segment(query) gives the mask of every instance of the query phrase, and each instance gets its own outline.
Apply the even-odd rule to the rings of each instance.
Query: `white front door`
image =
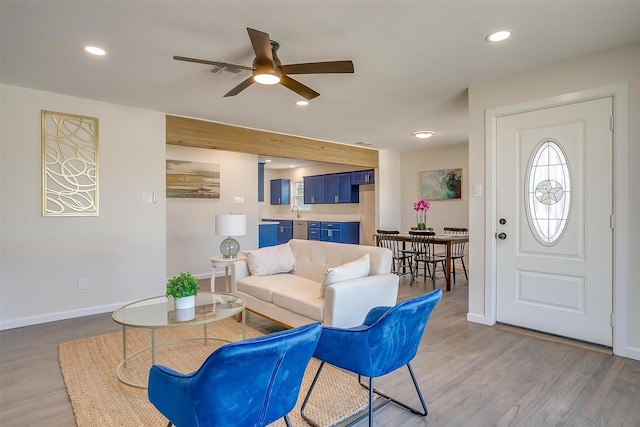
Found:
[[[608,346],[612,345],[612,317],[613,261],[611,217],[613,198],[612,133],[611,129],[612,101],[610,97],[502,117],[497,120],[497,197],[496,201],[497,275],[497,321],[504,323]]]

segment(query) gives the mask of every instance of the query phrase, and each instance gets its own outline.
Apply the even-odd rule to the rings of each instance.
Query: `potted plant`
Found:
[[[190,272],[184,273],[181,272],[179,276],[175,276],[168,280],[166,288],[166,296],[175,298],[175,309],[181,309],[190,308],[195,306],[195,297],[199,290],[199,281]]]

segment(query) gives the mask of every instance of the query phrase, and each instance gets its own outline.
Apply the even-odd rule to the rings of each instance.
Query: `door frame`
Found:
[[[613,236],[613,351],[616,355],[638,359],[640,355],[628,346],[628,307],[627,303],[629,270],[628,241],[629,227],[628,184],[629,180],[628,169],[628,83],[620,83],[527,102],[508,106],[485,110],[485,186],[486,190],[485,211],[485,324],[492,325],[496,324],[497,295],[497,249],[495,236],[497,220],[496,210],[497,122],[500,117],[609,97],[613,97],[613,111],[615,122],[613,136],[613,213],[615,221]]]

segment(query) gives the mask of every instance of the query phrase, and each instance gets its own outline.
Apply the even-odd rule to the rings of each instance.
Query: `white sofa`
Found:
[[[392,253],[387,249],[379,247],[294,239],[283,245],[246,252],[248,259],[235,261],[231,291],[245,300],[247,309],[286,326],[294,327],[318,321],[328,326],[349,327],[360,325],[371,308],[378,306],[392,306],[396,304],[399,280],[398,276],[391,273]],[[352,275],[364,275],[364,277],[348,279]],[[274,274],[278,269],[288,271]],[[273,262],[281,265],[274,267]]]

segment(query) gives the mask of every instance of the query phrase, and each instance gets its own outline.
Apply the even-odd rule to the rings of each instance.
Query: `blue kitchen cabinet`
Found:
[[[290,179],[276,179],[270,181],[270,205],[290,205]]]
[[[293,220],[283,220],[267,219],[263,219],[264,222],[276,222],[276,244],[282,244],[286,243],[293,238]]]
[[[374,170],[365,170],[361,171],[355,171],[351,172],[351,185],[362,185],[371,184],[375,183],[375,177]]]
[[[303,177],[304,189],[304,204],[318,204],[325,203],[325,175],[318,175],[314,176]]]
[[[325,190],[325,203],[329,204],[340,203],[359,203],[359,188],[351,184],[351,172],[344,173],[330,174],[324,176]]]
[[[259,224],[259,248],[271,246],[275,246],[277,243],[277,230],[278,224],[274,222],[272,223],[265,223]]]
[[[321,231],[320,224],[322,224],[318,221],[308,221],[308,240],[321,240]]]
[[[360,244],[360,239],[359,234],[360,226],[360,222],[320,222],[320,240],[324,241],[340,243]]]

